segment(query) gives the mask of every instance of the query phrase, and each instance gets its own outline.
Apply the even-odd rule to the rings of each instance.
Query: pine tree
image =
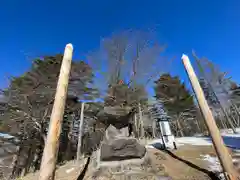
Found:
[[[45,140],[48,129],[50,115],[54,99],[61,63],[63,56],[61,55],[57,55],[55,56],[45,56],[41,59],[34,59],[31,69],[22,75],[11,79],[9,87],[3,90],[3,96],[7,99],[5,105],[7,106],[1,115],[1,119],[3,123],[2,129],[9,133],[17,136],[20,140],[20,148],[18,156],[27,157],[24,161],[27,165],[23,168],[14,168],[12,175],[13,177],[18,176],[21,171],[27,172],[32,165],[35,169],[39,168],[39,163]],[[79,99],[87,99],[94,98],[99,92],[91,86],[93,77],[92,69],[89,65],[82,61],[73,61],[70,74],[68,94],[66,105],[65,117],[60,142],[60,147],[59,160],[63,160],[64,153],[60,152],[66,150],[62,144],[66,144],[69,140],[67,135],[70,130],[69,116],[76,113],[79,109]],[[22,163],[17,161],[16,160],[15,167]],[[32,160],[34,155],[36,160]],[[28,154],[32,154],[32,156],[28,156]]]
[[[169,74],[164,74],[160,76],[160,78],[156,81],[155,82],[155,88],[154,86],[155,93],[155,97],[163,106],[163,107],[168,114],[174,120],[176,129],[177,128],[176,133],[180,132],[180,135],[183,136],[184,134],[183,128],[186,128],[186,126],[183,126],[183,122],[179,120],[185,116],[191,114],[193,114],[189,111],[195,108],[192,95],[189,92],[186,88],[184,84],[185,83],[182,83],[178,77],[173,77]]]

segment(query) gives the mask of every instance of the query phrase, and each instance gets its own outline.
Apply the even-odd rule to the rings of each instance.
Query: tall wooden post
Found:
[[[234,168],[232,161],[232,159],[223,141],[219,130],[205,98],[204,95],[203,90],[202,90],[196,75],[193,69],[189,60],[188,56],[184,55],[183,54],[182,59],[182,60],[189,78],[195,94],[199,105],[201,110],[206,124],[210,134],[212,138],[213,144],[221,164],[223,168],[224,174],[227,180],[237,180],[237,174]]]
[[[84,102],[82,102],[81,107],[80,121],[79,124],[78,140],[77,153],[77,160],[79,161],[81,156],[81,152],[82,140],[82,132],[84,117]]]
[[[62,122],[63,118],[67,93],[69,77],[71,66],[73,48],[71,44],[67,44],[65,48],[64,56],[62,62],[61,68],[56,91],[54,104],[53,106],[47,138],[44,150],[40,169],[39,180],[52,180],[54,179],[56,163],[58,154],[59,143],[59,139],[60,135]]]

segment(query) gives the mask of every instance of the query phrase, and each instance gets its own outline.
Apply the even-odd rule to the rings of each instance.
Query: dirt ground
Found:
[[[179,150],[165,152],[159,151],[152,149],[154,156],[158,158],[159,154],[164,154],[166,158],[165,160],[158,160],[157,158],[153,158],[158,162],[156,163],[162,163],[165,169],[165,172],[175,180],[199,180],[216,179],[213,174],[207,170],[208,162],[201,159],[200,155],[206,154],[215,155],[214,151],[212,150],[214,149],[209,146],[184,146],[177,149]]]
[[[155,167],[160,169],[162,169],[158,171],[164,171],[162,174],[169,176],[174,180],[200,180],[217,179],[213,172],[208,171],[208,162],[201,159],[201,155],[208,154],[215,157],[215,152],[211,146],[198,146],[184,145],[173,151],[164,152],[156,149],[148,149],[149,154],[152,161]],[[56,180],[88,180],[92,179],[92,172],[93,168],[90,162],[84,178],[77,179],[80,173],[83,175],[84,164],[88,163],[86,158],[81,163],[77,163],[73,161],[66,164],[58,168],[56,172]],[[21,180],[34,180],[38,178],[38,173],[33,174],[29,174]],[[96,178],[102,180],[107,178]],[[135,179],[140,179],[139,177]],[[158,179],[161,180],[162,178]]]

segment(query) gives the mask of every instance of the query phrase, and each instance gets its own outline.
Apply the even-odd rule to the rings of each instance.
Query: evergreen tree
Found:
[[[160,76],[160,78],[156,81],[155,82],[155,88],[154,86],[155,93],[155,97],[163,106],[163,107],[168,114],[172,119],[175,122],[173,123],[176,128],[176,133],[180,132],[180,135],[183,136],[185,131],[182,129],[187,127],[183,124],[184,117],[190,116],[193,114],[192,112],[195,108],[192,95],[190,93],[186,88],[184,84],[185,83],[182,83],[178,77],[173,77],[169,74],[164,74]],[[179,120],[182,119],[182,121]]]
[[[41,59],[34,59],[31,69],[22,75],[11,79],[9,87],[3,90],[3,94],[6,100],[5,103],[6,108],[2,111],[0,120],[3,122],[2,129],[3,130],[18,137],[19,141],[19,150],[17,154],[18,157],[25,157],[25,159],[21,158],[17,158],[14,167],[12,175],[14,177],[19,175],[23,171],[25,173],[29,171],[31,166],[35,170],[39,168],[42,152],[46,138],[52,106],[54,101],[55,92],[63,55],[57,55],[55,56],[45,56]],[[59,153],[59,161],[65,160],[62,156],[66,150],[65,145],[69,142],[68,133],[71,130],[70,125],[72,120],[69,116],[76,115],[80,108],[79,99],[91,99],[97,96],[98,94],[97,90],[92,87],[93,72],[89,65],[82,61],[73,61],[69,81],[68,96],[67,96],[65,116],[62,128]],[[18,166],[22,164],[24,166]]]

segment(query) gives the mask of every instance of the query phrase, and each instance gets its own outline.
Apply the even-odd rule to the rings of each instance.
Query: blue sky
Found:
[[[74,46],[74,58],[79,59],[84,59],[84,55],[91,50],[97,49],[101,38],[109,36],[114,32],[129,29],[129,28],[142,30],[153,29],[157,35],[158,41],[168,44],[167,55],[177,57],[173,67],[175,73],[180,74],[183,79],[186,79],[184,70],[181,64],[180,58],[182,53],[190,54],[192,49],[196,50],[199,56],[205,56],[211,59],[215,63],[219,65],[223,71],[228,71],[235,81],[240,82],[240,74],[239,70],[240,60],[240,22],[239,24],[240,14],[239,9],[240,5],[240,1],[236,0],[194,0],[150,0],[146,1],[140,0],[123,0],[119,1],[107,0],[96,1],[86,0],[43,0],[39,1],[21,0],[2,0],[0,8],[0,20],[1,24],[0,31],[0,59],[2,66],[0,70],[0,88],[7,86],[7,77],[11,75],[19,75],[28,69],[30,65],[30,59],[37,56],[62,52],[65,44],[71,42]]]

